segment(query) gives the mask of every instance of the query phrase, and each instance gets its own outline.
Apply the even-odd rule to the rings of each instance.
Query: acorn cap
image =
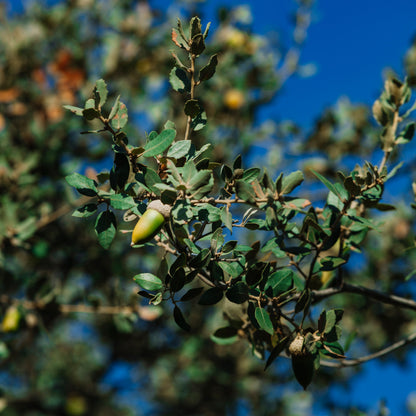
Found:
[[[300,356],[304,355],[304,351],[303,347],[304,343],[304,336],[301,334],[299,332],[289,346],[289,351],[292,357],[293,356]]]
[[[162,214],[165,219],[165,220],[169,219],[172,207],[171,206],[167,204],[163,204],[160,200],[154,200],[148,203],[147,209],[153,209],[157,211]]]

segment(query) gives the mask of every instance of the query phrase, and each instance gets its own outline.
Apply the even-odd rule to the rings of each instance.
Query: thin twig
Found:
[[[344,283],[341,287],[337,288],[331,288],[312,292],[314,302],[318,302],[324,299],[338,294],[347,293],[353,293],[358,294],[374,299],[383,303],[401,307],[408,309],[415,310],[416,312],[416,302],[410,299],[405,298],[390,294],[388,294],[361,286]]]
[[[398,349],[411,343],[416,340],[416,333],[413,333],[406,338],[391,345],[372,354],[354,359],[345,359],[337,361],[321,360],[321,365],[338,368],[350,366],[355,366],[371,360],[381,357],[390,353]]]

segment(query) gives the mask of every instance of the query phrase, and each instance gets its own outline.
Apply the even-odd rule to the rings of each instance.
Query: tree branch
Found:
[[[345,359],[337,361],[321,360],[321,365],[338,368],[350,366],[355,366],[374,359],[381,357],[390,353],[398,349],[411,343],[416,340],[416,333],[413,333],[406,338],[372,354],[354,359]]]
[[[313,291],[313,301],[317,302],[331,296],[344,293],[353,293],[358,294],[374,299],[383,303],[401,307],[408,309],[415,310],[416,312],[416,302],[410,299],[405,298],[390,294],[388,294],[378,291],[361,286],[344,283],[341,287],[337,288],[331,288],[323,290],[317,291]]]

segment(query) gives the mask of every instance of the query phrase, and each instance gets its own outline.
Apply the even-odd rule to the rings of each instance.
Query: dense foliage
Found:
[[[299,54],[309,23],[312,3],[305,0],[297,4],[293,45],[280,45],[250,32],[249,9],[221,10],[214,30],[191,15],[199,10],[184,6],[174,11],[185,16],[175,22],[146,3],[76,1],[58,4],[47,10],[33,4],[30,13],[4,22],[0,37],[4,52],[0,65],[0,121],[1,253],[2,359],[4,396],[0,403],[6,414],[127,415],[139,407],[156,414],[234,414],[244,405],[253,413],[290,414],[296,399],[311,407],[311,396],[297,391],[293,379],[318,394],[330,384],[347,380],[356,364],[388,354],[404,360],[409,349],[398,349],[416,339],[413,319],[416,303],[412,300],[415,259],[411,152],[402,154],[414,135],[411,93],[414,82],[414,46],[405,59],[406,78],[391,73],[371,111],[343,100],[323,115],[307,138],[293,123],[256,122],[256,110],[273,98],[291,75],[304,73]],[[268,147],[270,155],[251,167],[246,160],[257,160],[254,145]],[[149,201],[160,201],[169,211],[159,215]],[[334,408],[329,395],[321,404]],[[293,153],[300,168],[293,169]],[[279,394],[289,384],[291,393]]]

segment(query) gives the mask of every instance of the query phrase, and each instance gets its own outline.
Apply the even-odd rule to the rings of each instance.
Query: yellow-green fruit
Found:
[[[171,207],[167,204],[163,204],[160,200],[156,200],[149,203],[148,207],[144,214],[141,216],[134,229],[132,235],[132,241],[131,245],[139,244],[143,244],[149,241],[160,231],[164,224],[165,220],[169,218],[170,214]]]
[[[2,328],[4,332],[8,332],[15,331],[18,329],[19,323],[21,316],[19,309],[15,306],[10,306],[7,310],[3,320],[2,323]]]
[[[137,223],[133,231],[132,236],[132,245],[145,243],[151,240],[161,229],[165,221],[165,219],[161,213],[153,209],[148,209],[142,216]]]
[[[233,88],[226,91],[223,99],[225,104],[229,109],[233,110],[237,110],[241,108],[245,103],[245,97],[242,91],[241,91],[237,89]]]

